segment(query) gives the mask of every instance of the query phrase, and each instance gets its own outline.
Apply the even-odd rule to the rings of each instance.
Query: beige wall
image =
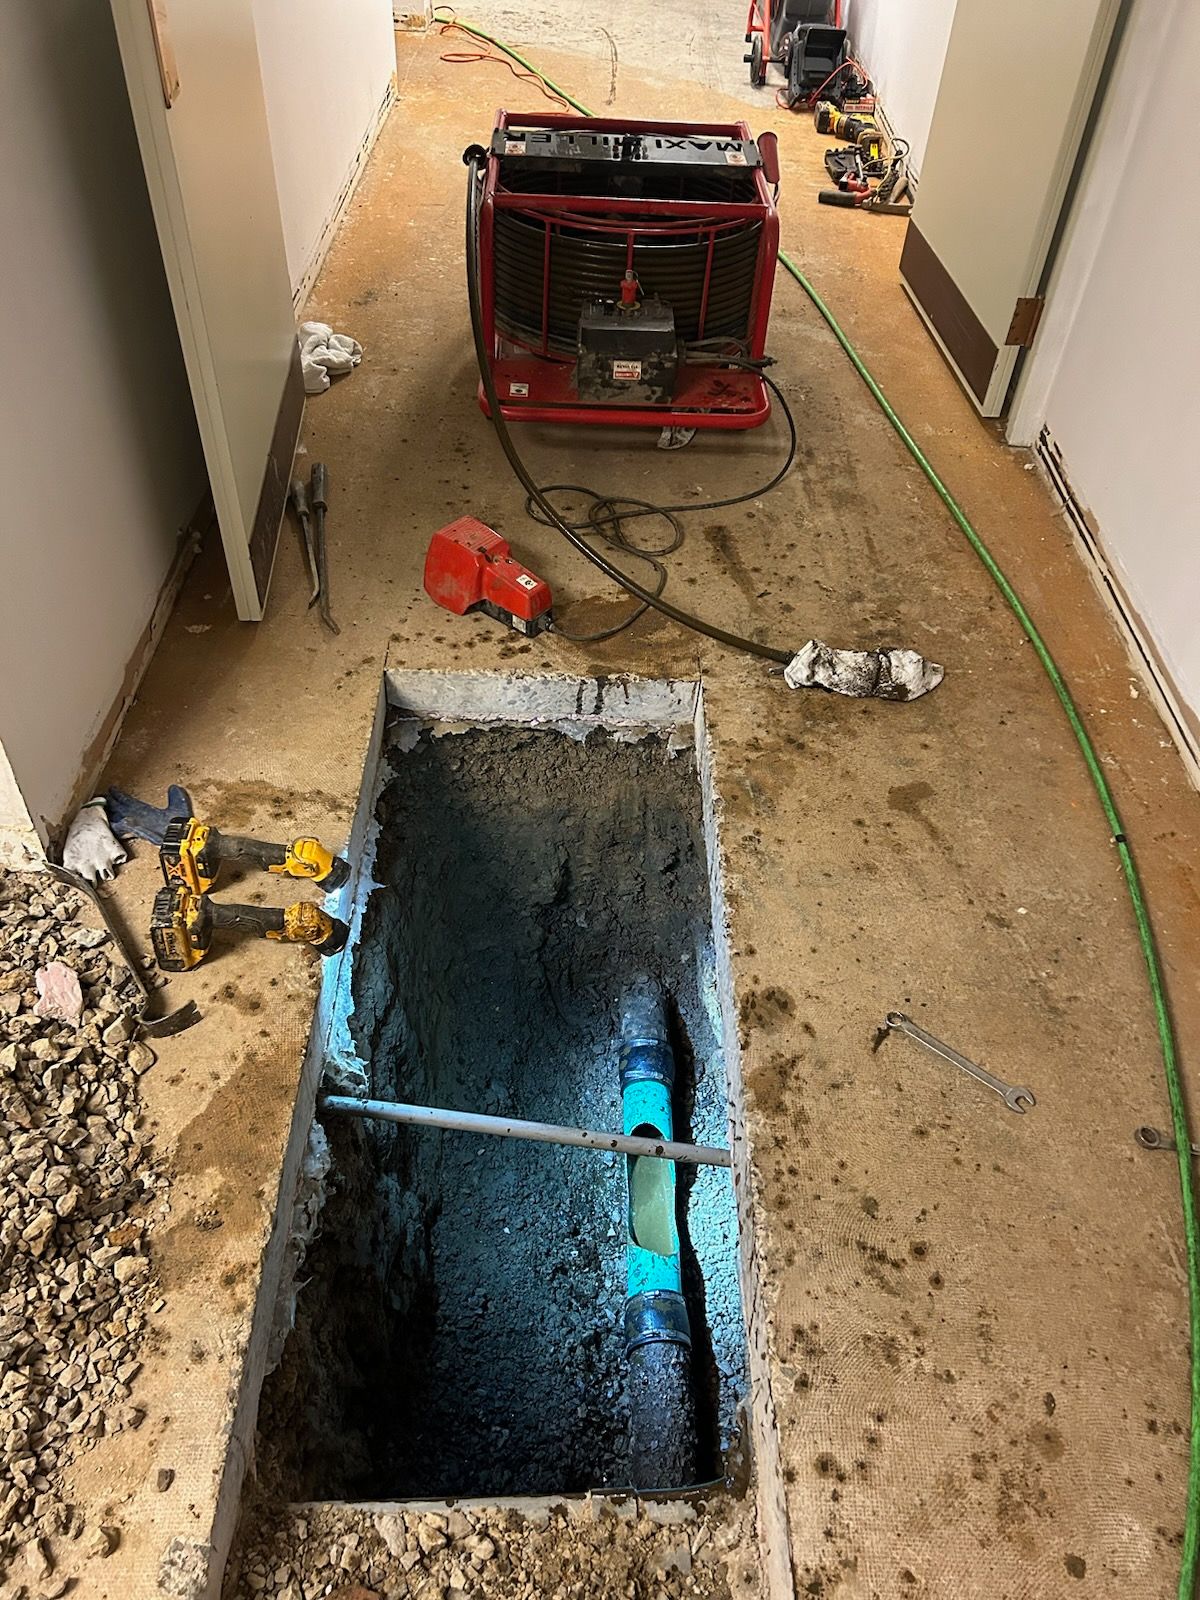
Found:
[[[203,463],[110,15],[104,0],[40,0],[6,8],[0,71],[0,270],[7,316],[0,410],[0,678],[0,859],[28,852],[30,815],[44,835],[63,821],[83,777],[90,779],[177,555],[181,531],[205,491]],[[355,173],[395,71],[391,5],[384,0],[245,0],[253,5],[292,285],[301,285],[322,252],[340,200]]]
[[[957,0],[849,0],[843,8],[855,51],[875,82],[880,101],[894,131],[911,145],[910,166],[919,176]]]
[[[1146,152],[1161,149],[1164,109],[1186,104],[1200,67],[1200,10],[1192,0],[1134,0],[1047,293],[1047,307],[1016,395],[1008,433],[1013,443],[1032,444],[1045,425],[1058,448],[1072,489],[1095,521],[1097,544],[1166,672],[1177,699],[1200,727],[1200,544],[1197,535],[1195,460],[1200,433],[1200,318],[1195,305],[1200,252],[1200,182],[1188,161],[1179,165],[1175,187],[1163,195],[1145,176]]]
[[[94,0],[41,0],[6,7],[0,65],[0,268],[6,311],[0,410],[0,740],[28,811],[43,829],[60,821],[123,685],[177,551],[179,530],[197,506],[206,480],[108,7]]]
[[[392,0],[253,0],[258,46],[289,270],[294,290],[309,283],[324,251],[341,199],[357,173],[396,71]]]

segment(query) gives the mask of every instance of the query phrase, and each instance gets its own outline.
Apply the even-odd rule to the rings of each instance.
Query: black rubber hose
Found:
[[[558,512],[531,475],[511,438],[492,375],[490,355],[484,340],[480,285],[477,188],[482,176],[485,153],[475,147],[463,156],[468,168],[466,223],[466,262],[471,323],[479,371],[492,422],[503,451],[519,482],[547,522],[565,537],[575,549],[609,578],[645,605],[650,606],[677,623],[728,648],[786,665],[796,652],[768,646],[730,632],[682,610],[636,582],[588,544]],[[731,504],[758,494],[758,490],[718,504]],[[778,396],[778,387],[764,375],[764,380]]]

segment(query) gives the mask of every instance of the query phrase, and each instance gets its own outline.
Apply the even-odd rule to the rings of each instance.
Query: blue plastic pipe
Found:
[[[655,1341],[691,1346],[690,1330],[682,1289],[679,1239],[676,1218],[676,1173],[674,1163],[633,1155],[627,1157],[627,1295],[625,1315],[626,1354]],[[621,1045],[619,1059],[624,1133],[631,1136],[670,1140],[673,1132],[672,1109],[674,1066],[661,990],[648,979],[637,979],[626,992],[621,1006]]]

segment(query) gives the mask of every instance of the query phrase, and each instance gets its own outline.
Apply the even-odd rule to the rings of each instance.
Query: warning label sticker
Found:
[[[517,575],[516,580],[519,585],[528,590],[535,590],[537,587],[537,580],[527,574],[523,573]]]
[[[509,396],[512,398],[526,398],[529,394],[529,384],[524,382],[513,381],[509,383]]]
[[[641,361],[621,360],[614,360],[612,364],[612,376],[615,381],[635,381],[640,380],[642,373],[642,365]]]
[[[732,166],[737,166],[744,167],[748,164],[744,152],[740,150],[726,150],[725,157],[726,163]]]
[[[514,139],[510,138],[505,140],[504,153],[507,155],[523,155],[525,152],[525,144],[523,139]]]

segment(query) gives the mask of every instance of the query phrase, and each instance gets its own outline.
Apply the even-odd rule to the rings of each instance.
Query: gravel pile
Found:
[[[378,1511],[342,1505],[316,1505],[250,1513],[228,1575],[225,1600],[457,1600],[466,1595],[484,1600],[676,1600],[694,1596],[724,1600],[758,1593],[746,1504],[724,1501],[722,1513],[696,1513],[687,1505],[643,1505],[585,1501],[538,1509],[449,1510],[445,1513]]]
[[[0,1524],[0,1574],[13,1586],[4,1593],[53,1600],[72,1586],[59,1568],[110,1555],[121,1539],[118,1526],[91,1524],[63,1498],[62,1471],[71,1458],[104,1436],[140,1426],[144,1415],[131,1398],[145,1323],[155,1296],[144,1231],[166,1181],[155,1166],[141,1123],[139,1077],[156,1059],[149,1046],[133,1040],[139,996],[105,932],[76,921],[87,901],[41,875],[0,873]],[[38,1014],[36,972],[54,961],[74,970],[81,990],[82,1012],[74,1024]]]

